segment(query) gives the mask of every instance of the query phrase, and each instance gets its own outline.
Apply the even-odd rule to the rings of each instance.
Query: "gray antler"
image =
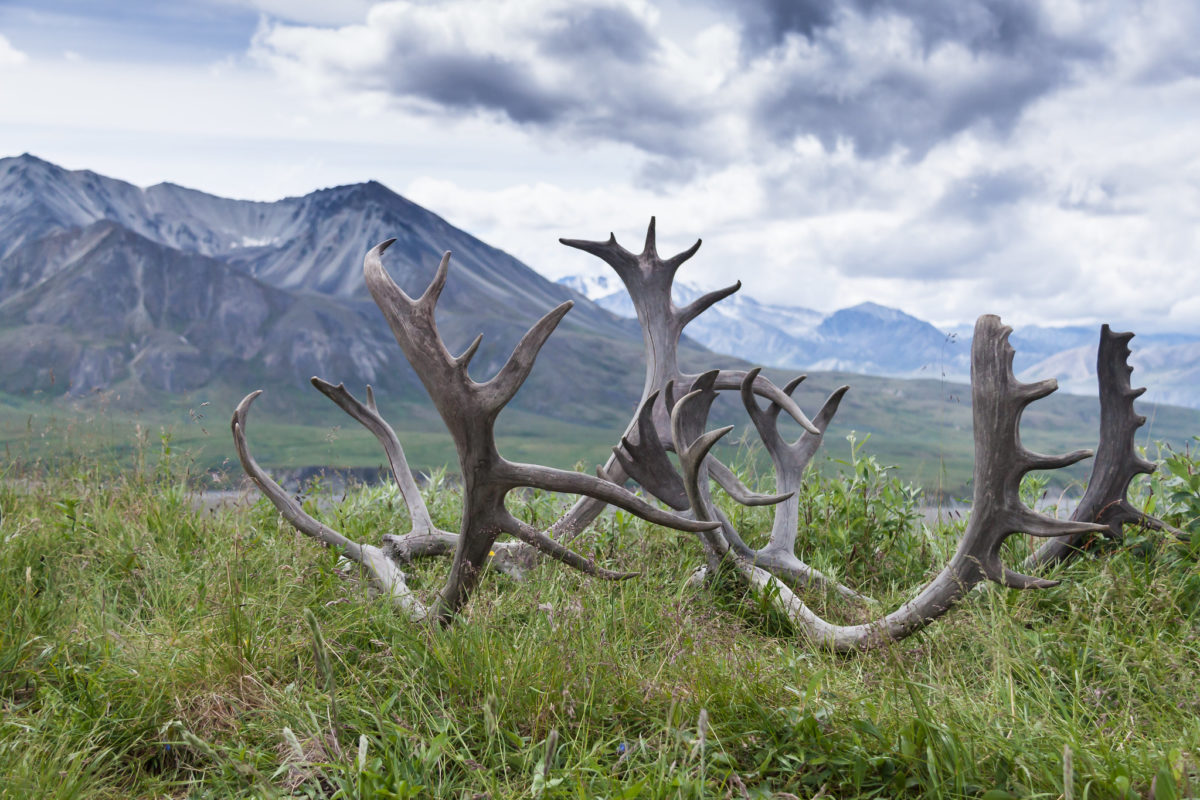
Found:
[[[260,389],[248,395],[239,403],[232,417],[231,426],[236,449],[244,470],[261,491],[287,521],[302,533],[340,551],[345,557],[361,566],[368,574],[374,587],[390,596],[399,610],[415,622],[428,617],[428,609],[413,594],[407,585],[405,575],[399,568],[380,548],[355,542],[316,520],[306,513],[299,502],[285,491],[263,471],[249,452],[245,434],[248,412],[254,400],[262,393]]]
[[[569,565],[601,578],[620,579],[630,575],[603,570],[546,535],[515,519],[504,506],[507,493],[522,486],[585,495],[622,508],[651,522],[697,533],[716,524],[683,518],[651,505],[620,486],[604,478],[507,461],[497,451],[494,434],[495,420],[527,377],[541,348],[572,305],[569,301],[550,311],[526,333],[494,378],[479,384],[467,372],[479,338],[458,358],[450,354],[436,328],[435,307],[447,278],[451,255],[446,252],[429,287],[415,301],[394,283],[383,267],[381,256],[394,239],[372,248],[364,259],[364,274],[368,288],[454,439],[463,481],[463,514],[450,573],[432,610],[421,606],[409,616],[433,617],[447,624],[469,597],[501,534],[508,534]],[[341,548],[347,557],[370,568],[375,582],[395,593],[397,586],[404,586],[405,596],[414,602],[397,567],[377,548],[356,544],[308,516],[253,463],[244,440],[244,419],[252,394],[234,415],[234,434],[245,469],[287,520],[307,535]],[[378,416],[371,396],[365,406],[341,389],[319,381],[318,387],[379,437],[394,467],[403,463],[403,455],[391,429]],[[397,476],[403,495],[415,490],[415,485]],[[429,519],[422,505],[414,506],[414,520],[423,515],[421,526]],[[383,574],[388,565],[400,578]],[[404,536],[389,543],[395,549]]]
[[[1135,334],[1128,332],[1114,333],[1106,323],[1102,326],[1097,356],[1097,374],[1100,404],[1100,435],[1095,460],[1085,493],[1072,515],[1072,520],[1101,523],[1107,527],[1106,535],[1118,540],[1122,538],[1124,524],[1129,523],[1157,530],[1163,530],[1186,539],[1186,534],[1135,508],[1126,498],[1129,484],[1139,474],[1151,474],[1157,466],[1138,455],[1135,440],[1136,432],[1147,420],[1134,411],[1134,401],[1145,392],[1144,388],[1132,389],[1130,378],[1133,368],[1127,363],[1130,352],[1128,344]],[[1056,538],[1044,544],[1024,562],[1027,569],[1068,561],[1095,539],[1085,533]]]
[[[812,612],[788,586],[766,570],[731,549],[725,554],[748,585],[764,592],[799,629],[824,646],[841,651],[859,649],[877,641],[907,637],[948,611],[982,580],[992,580],[1014,588],[1052,587],[1056,582],[1023,576],[1002,564],[999,551],[1004,539],[1018,531],[1040,536],[1060,536],[1105,530],[1105,526],[1093,523],[1057,520],[1034,512],[1019,501],[1020,479],[1031,470],[1060,468],[1090,456],[1089,450],[1049,457],[1029,451],[1020,443],[1019,422],[1025,406],[1057,389],[1053,380],[1030,384],[1018,382],[1012,371],[1013,351],[1007,340],[1011,329],[1002,325],[998,317],[987,315],[977,321],[972,349],[972,388],[975,447],[974,494],[971,517],[956,552],[946,567],[911,600],[889,615],[868,623],[846,626],[829,623]],[[705,480],[703,463],[709,450],[725,430],[704,434],[685,445],[677,438],[686,487],[696,518],[714,518],[702,484]],[[678,419],[677,434],[682,434],[688,404],[701,400],[697,392],[683,398],[672,413]],[[705,533],[706,540],[714,538],[712,533]]]
[[[672,406],[668,386],[684,395],[704,381],[708,391],[739,390],[749,380],[750,391],[790,414],[811,436],[822,434],[788,394],[759,373],[736,370],[718,370],[704,375],[683,373],[678,364],[678,343],[686,325],[715,303],[741,289],[740,283],[709,293],[680,308],[671,301],[675,273],[701,247],[699,239],[691,248],[665,260],[658,255],[656,243],[656,222],[651,218],[642,252],[637,255],[622,247],[611,233],[607,241],[560,239],[563,244],[588,252],[602,259],[618,274],[630,296],[643,332],[647,362],[643,394],[638,413],[602,470],[616,480],[632,477],[660,500],[677,509],[686,509],[687,497],[665,451],[676,449],[667,410]],[[778,502],[777,498],[756,494],[743,485],[732,470],[714,458],[705,469],[732,498],[745,505],[759,505]],[[602,508],[593,501],[582,498],[555,527],[555,534],[568,538],[591,522]],[[798,560],[781,567],[781,573],[798,582],[824,579]],[[839,586],[847,596],[858,596],[853,591]]]
[[[795,553],[796,541],[799,528],[799,498],[804,472],[822,443],[824,434],[849,386],[841,386],[832,393],[812,421],[821,433],[815,434],[805,431],[793,442],[787,442],[778,431],[779,404],[770,401],[766,409],[760,407],[752,391],[752,383],[758,372],[757,368],[748,374],[741,391],[743,403],[772,462],[776,479],[776,491],[786,497],[776,508],[768,543],[762,549],[754,550],[747,546],[731,523],[722,526],[733,550],[740,556],[795,586],[830,586],[844,596],[861,601],[868,598],[830,579],[798,558]],[[805,378],[802,374],[787,384],[782,391],[790,396]]]

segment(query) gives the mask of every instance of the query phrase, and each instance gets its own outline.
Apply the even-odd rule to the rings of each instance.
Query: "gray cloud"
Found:
[[[964,218],[976,222],[985,222],[1004,210],[1018,205],[1024,200],[1041,192],[1044,188],[1043,182],[1028,169],[1007,169],[1003,170],[981,172],[950,183],[939,200],[932,209],[932,214]]]
[[[806,134],[816,136],[828,150],[848,141],[862,157],[880,157],[900,147],[919,160],[938,143],[976,126],[993,135],[1006,136],[1029,104],[1070,82],[1079,65],[1103,58],[1107,49],[1098,42],[1055,34],[1041,18],[1036,7],[1021,0],[942,0],[936,3],[907,0],[846,0],[834,12],[805,14],[782,0],[761,0],[730,7],[739,10],[746,43],[773,43],[778,53],[786,53],[789,37],[804,37],[799,58],[780,57],[780,79],[758,98],[753,114],[763,128],[782,141]],[[919,49],[898,60],[893,47],[881,46],[879,55],[872,56],[857,37],[880,21],[906,22],[919,42]],[[938,50],[955,45],[970,58],[961,75],[933,60]]]
[[[757,49],[778,46],[790,33],[798,33],[811,40],[819,31],[828,27],[833,23],[837,10],[836,5],[825,0],[735,0],[733,2],[717,2],[739,16],[743,27],[744,47]]]
[[[621,0],[541,0],[515,5],[455,0],[434,5],[398,0],[367,20],[370,30],[388,42],[387,57],[364,61],[345,35],[340,61],[328,57],[344,30],[304,29],[311,41],[265,34],[257,41],[260,50],[389,94],[400,103],[427,113],[486,113],[580,139],[630,144],[657,160],[702,161],[717,168],[734,162],[763,143],[786,146],[799,137],[814,136],[828,152],[848,144],[859,157],[875,159],[901,152],[918,162],[940,144],[965,132],[1006,139],[1031,106],[1110,64],[1123,29],[1115,23],[1099,25],[1125,6],[1095,14],[1098,24],[1063,27],[1037,0],[709,0],[709,5],[739,32],[740,65],[700,77],[706,66],[689,60],[693,42],[670,39],[671,27]],[[1151,52],[1141,69],[1145,80],[1165,79],[1200,68],[1190,36],[1179,36],[1167,55]],[[654,162],[643,171],[658,180],[669,170]]]
[[[592,6],[580,4],[555,11],[551,16],[554,25],[539,43],[539,48],[546,56],[578,63],[590,62],[595,57],[617,59],[629,64],[645,64],[658,47],[658,43],[641,21],[626,8],[617,6]]]
[[[496,111],[519,123],[548,123],[561,120],[577,103],[573,98],[539,82],[527,65],[512,62],[493,55],[443,52],[421,52],[405,46],[393,47],[392,63],[399,67],[380,77],[386,88],[397,95],[425,100],[447,109]]]
[[[1036,3],[1031,0],[838,0],[714,0],[740,18],[746,43],[756,47],[777,46],[792,34],[798,34],[813,42],[822,33],[844,21],[848,14],[870,17],[893,16],[906,18],[912,23],[927,50],[948,42],[963,44],[973,51],[1015,53],[1026,48],[1031,43],[1053,38],[1043,22]]]
[[[275,24],[256,37],[256,53],[270,61],[285,62],[352,87],[381,90],[414,111],[452,114],[479,112],[500,116],[520,125],[559,130],[581,139],[630,143],[643,151],[664,156],[703,150],[703,139],[696,134],[702,115],[674,95],[668,70],[659,62],[661,43],[646,21],[617,0],[550,0],[518,6],[459,1],[433,5],[399,1],[382,7],[385,13],[369,17],[365,28],[321,29]],[[363,30],[385,46],[385,57],[363,58]]]

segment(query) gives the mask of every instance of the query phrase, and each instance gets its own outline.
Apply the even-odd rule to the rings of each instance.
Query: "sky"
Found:
[[[145,186],[165,180],[224,196],[266,201],[374,178],[550,277],[602,271],[600,261],[557,244],[558,238],[616,238],[637,252],[650,216],[657,215],[660,253],[668,255],[703,237],[704,245],[679,278],[708,288],[743,280],[743,291],[761,300],[830,311],[865,301],[878,302],[948,327],[994,312],[1015,326],[1111,323],[1120,330],[1200,332],[1200,3],[1190,0],[402,0],[392,2],[296,0],[0,0],[0,156],[29,152],[72,169],[88,169]]]

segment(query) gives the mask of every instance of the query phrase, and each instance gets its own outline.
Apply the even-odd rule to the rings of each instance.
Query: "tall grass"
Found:
[[[728,584],[694,589],[686,580],[702,558],[693,536],[647,527],[618,511],[576,544],[612,567],[642,571],[639,579],[605,584],[548,563],[520,583],[489,573],[459,623],[444,631],[405,623],[372,596],[337,555],[296,534],[266,505],[196,511],[180,464],[167,462],[116,475],[82,459],[72,467],[36,476],[5,475],[0,485],[0,796],[25,798],[228,797],[644,797],[1043,797],[1102,798],[1195,795],[1200,722],[1200,574],[1196,546],[1140,534],[1059,571],[1062,587],[1023,593],[985,586],[947,617],[913,639],[849,658],[817,651]],[[837,476],[810,480],[803,497],[803,556],[893,607],[942,564],[957,532],[928,528],[915,511],[920,498],[860,450]],[[407,525],[400,504],[388,489],[367,489],[342,497],[310,498],[309,508],[354,537],[370,540]],[[1176,453],[1173,464],[1140,499],[1176,524],[1197,529],[1196,460]],[[443,528],[455,526],[455,489],[442,484],[429,504]],[[550,498],[530,493],[514,510],[544,523],[552,511]],[[447,565],[434,560],[414,570],[417,587],[430,591]],[[813,597],[828,614],[859,620],[865,609]],[[747,528],[766,530],[765,511],[738,510]]]

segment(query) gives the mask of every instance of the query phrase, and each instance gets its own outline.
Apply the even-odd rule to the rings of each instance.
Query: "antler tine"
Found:
[[[380,297],[384,297],[390,305],[397,305],[410,306],[414,303],[413,299],[398,286],[383,267],[381,256],[397,239],[391,238],[377,245],[369,250],[364,259],[364,277],[369,290],[376,301],[382,307],[383,302]]]
[[[807,374],[801,374],[791,379],[783,388],[784,394],[790,397],[802,382],[807,378]],[[778,403],[770,402],[765,412],[773,419],[777,418],[782,408]],[[816,425],[815,419],[813,419],[814,425]],[[842,387],[847,389],[850,387]]]
[[[402,447],[394,430],[378,412],[371,387],[367,387],[368,404],[364,405],[345,389],[344,384],[334,385],[315,376],[310,379],[311,384],[376,436],[383,448],[396,484],[409,511],[413,532],[427,532],[436,530],[407,461]]]
[[[244,470],[263,494],[295,529],[307,536],[337,549],[347,558],[365,569],[375,587],[390,597],[394,605],[411,620],[420,621],[428,618],[429,610],[415,596],[407,586],[405,574],[377,547],[357,543],[308,515],[299,502],[285,491],[262,470],[250,453],[245,435],[246,424],[250,407],[262,391],[258,390],[247,395],[236,407],[230,422],[236,450]]]
[[[759,406],[753,391],[753,386],[761,371],[761,367],[755,367],[746,373],[740,388],[740,392],[743,404],[751,420],[758,432],[768,452],[773,452],[779,443],[779,439],[774,416],[768,416],[768,412]],[[768,407],[779,408],[778,404],[771,403]]]
[[[656,247],[656,220],[655,216],[651,216],[647,229],[644,246],[641,254],[641,258],[658,259],[658,255]]]
[[[725,492],[738,503],[745,506],[754,507],[779,504],[792,497],[796,493],[792,491],[775,494],[767,494],[754,492],[746,486],[734,472],[722,462],[714,457],[709,460],[708,466],[710,475]]]
[[[481,386],[481,391],[488,401],[496,412],[511,400],[531,371],[538,353],[564,316],[574,305],[573,301],[566,301],[542,317],[524,336],[518,343],[509,358],[493,378]]]
[[[472,359],[476,353],[483,339],[483,334],[479,333],[475,338],[462,353],[454,359],[455,363],[462,371],[466,372]]]
[[[742,284],[740,280],[733,285],[717,290],[712,291],[698,298],[677,312],[681,330],[698,316],[713,305],[740,290]]]
[[[435,306],[444,288],[447,278],[451,255],[451,251],[447,250],[442,256],[434,278],[421,296],[416,302],[424,305]]]
[[[1127,363],[1131,352],[1128,344],[1135,335],[1131,332],[1114,332],[1106,323],[1101,329],[1097,358],[1097,374],[1100,404],[1100,437],[1093,469],[1084,495],[1072,515],[1073,520],[1102,523],[1107,526],[1106,535],[1120,540],[1125,523],[1141,524],[1149,528],[1168,531],[1178,536],[1181,532],[1133,507],[1126,499],[1129,484],[1137,475],[1152,473],[1157,467],[1137,453],[1135,438],[1137,430],[1145,423],[1145,418],[1135,412],[1134,402],[1146,389],[1132,388],[1130,379],[1133,368]],[[1084,535],[1072,535],[1046,542],[1025,561],[1026,568],[1065,561],[1077,554],[1084,543]]]
[[[627,276],[632,276],[640,273],[639,259],[637,255],[629,251],[617,243],[614,234],[610,233],[608,240],[602,242],[577,239],[559,238],[560,243],[569,247],[582,250],[600,258],[616,271],[623,281],[628,281]]]
[[[703,240],[698,238],[694,244],[688,248],[663,262],[664,268],[672,273],[676,272],[680,266],[694,256],[701,246]]]

